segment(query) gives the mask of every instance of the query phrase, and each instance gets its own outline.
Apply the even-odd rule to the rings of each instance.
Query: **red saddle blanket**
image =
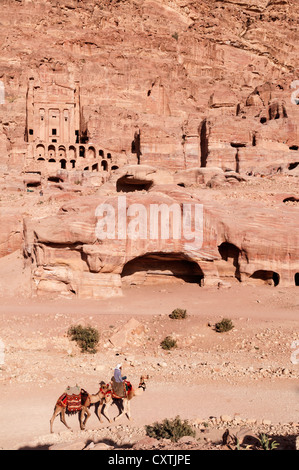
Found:
[[[82,405],[86,398],[86,394],[81,391],[80,392],[79,394],[72,393],[70,394],[66,392],[60,396],[57,402],[57,405],[63,406],[68,414],[76,413],[82,409]]]

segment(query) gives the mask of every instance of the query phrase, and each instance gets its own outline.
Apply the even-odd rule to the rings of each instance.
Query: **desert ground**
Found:
[[[204,288],[191,284],[176,284],[153,286],[132,286],[125,289],[123,297],[98,301],[11,297],[2,297],[0,307],[1,337],[5,347],[5,359],[0,371],[1,410],[0,449],[42,449],[91,440],[96,443],[109,438],[121,445],[135,442],[145,437],[144,426],[168,418],[180,417],[189,420],[202,432],[203,422],[210,433],[217,428],[219,437],[226,427],[261,427],[269,432],[298,434],[298,388],[299,366],[291,357],[297,354],[291,344],[299,339],[298,324],[299,305],[297,288],[276,288],[269,286],[246,286],[238,283],[232,288]],[[66,419],[72,430],[67,430],[57,417],[54,423],[54,433],[50,434],[49,422],[56,401],[68,385],[79,385],[91,393],[97,393],[100,380],[109,381],[115,365],[123,362],[123,371],[133,385],[137,385],[141,374],[150,375],[144,395],[134,398],[131,404],[132,422],[123,417],[118,422],[110,424],[104,419],[101,424],[93,412],[85,431],[79,431],[78,416],[70,416]],[[67,337],[67,329],[76,324],[95,327],[101,333],[97,354],[82,353],[76,344]],[[217,333],[214,328],[215,323],[225,317],[232,319],[235,328],[225,333]],[[177,348],[169,351],[162,350],[160,343],[169,334],[177,340]],[[187,309],[187,317],[182,320],[169,319],[169,314],[177,307]],[[127,328],[134,318],[137,328],[132,332]],[[113,418],[118,413],[115,406],[109,411]],[[209,442],[208,436],[197,438],[203,442]],[[123,331],[123,340],[119,338],[118,331]]]

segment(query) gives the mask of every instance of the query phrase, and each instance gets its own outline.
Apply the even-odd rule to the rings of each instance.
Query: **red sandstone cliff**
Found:
[[[110,151],[122,162],[155,164],[175,169],[202,166],[219,166],[241,171],[257,171],[288,164],[298,161],[298,107],[290,99],[296,90],[290,86],[298,76],[298,4],[296,0],[283,1],[269,0],[193,1],[183,0],[143,1],[15,0],[1,0],[1,31],[0,78],[5,88],[5,104],[0,105],[0,132],[1,162],[21,169],[28,154],[28,148],[24,143],[26,128],[26,98],[30,78],[34,78],[42,84],[48,81],[71,86],[76,82],[80,84],[81,130],[93,142]]]
[[[269,204],[265,201],[214,201],[215,192],[179,191],[177,185],[205,189],[245,181],[248,176],[278,174],[294,176],[298,175],[299,147],[298,119],[299,113],[298,51],[298,4],[297,0],[159,1],[2,0],[0,39],[0,183],[3,193],[46,189],[49,205],[28,207],[18,201],[17,216],[6,217],[7,200],[1,203],[2,234],[0,256],[22,248],[32,263],[34,285],[41,291],[79,293],[86,297],[120,292],[122,268],[131,261],[149,253],[163,266],[163,259],[175,264],[176,277],[184,277],[185,261],[199,264],[195,275],[209,283],[218,283],[226,277],[245,281],[256,274],[261,281],[293,285],[298,276],[298,241],[296,235],[297,207],[286,207],[283,200],[296,203],[297,194],[271,195]],[[174,247],[137,245],[131,254],[131,246],[103,246],[94,233],[94,200],[81,198],[77,212],[64,216],[62,224],[59,202],[72,199],[74,195],[91,193],[103,185],[100,198],[115,197],[119,191],[151,191],[143,199],[147,208],[151,202],[166,198],[174,191],[170,201],[197,200],[204,204],[206,213],[204,249],[191,254],[178,244]],[[137,271],[148,271],[150,262],[146,260],[133,268]],[[29,216],[23,236],[22,218]],[[157,258],[158,253],[171,253],[170,257]],[[142,200],[139,192],[135,201]]]

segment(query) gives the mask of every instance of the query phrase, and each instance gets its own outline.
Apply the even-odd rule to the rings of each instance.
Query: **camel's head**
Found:
[[[107,384],[106,382],[102,381],[100,383],[100,388],[99,393],[101,394],[102,398],[102,403],[107,403],[111,401],[112,399],[111,388],[111,384],[109,383]]]
[[[144,392],[146,388],[146,382],[149,378],[149,375],[142,375],[140,378],[139,386],[138,387],[139,389],[143,389]]]
[[[101,381],[100,384],[100,390],[104,393],[106,393],[111,390],[111,386],[108,382],[108,384],[103,381]]]

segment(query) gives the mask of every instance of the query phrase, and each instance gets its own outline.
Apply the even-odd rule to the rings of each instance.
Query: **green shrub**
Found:
[[[168,336],[164,338],[164,339],[160,344],[163,350],[169,350],[177,347],[177,343],[175,339],[174,339],[170,336]]]
[[[178,308],[176,308],[176,309],[172,311],[172,313],[168,316],[172,319],[182,319],[186,318],[187,312],[186,310]]]
[[[260,444],[263,450],[275,450],[275,448],[279,446],[279,443],[269,438],[266,434],[262,433],[259,436],[259,438]]]
[[[231,320],[226,318],[223,318],[221,321],[215,324],[215,330],[220,333],[229,331],[234,328],[234,326]]]
[[[99,341],[99,335],[98,331],[94,328],[90,327],[82,327],[80,324],[75,326],[71,326],[68,331],[68,336],[72,339],[70,340],[76,341],[80,348],[82,352],[95,353],[96,351],[96,346]]]
[[[190,436],[195,437],[195,431],[192,427],[187,420],[182,421],[178,415],[175,419],[170,420],[166,419],[161,423],[156,422],[152,425],[145,426],[146,434],[150,437],[158,439],[169,439],[174,442],[177,442],[181,437],[186,436]]]

